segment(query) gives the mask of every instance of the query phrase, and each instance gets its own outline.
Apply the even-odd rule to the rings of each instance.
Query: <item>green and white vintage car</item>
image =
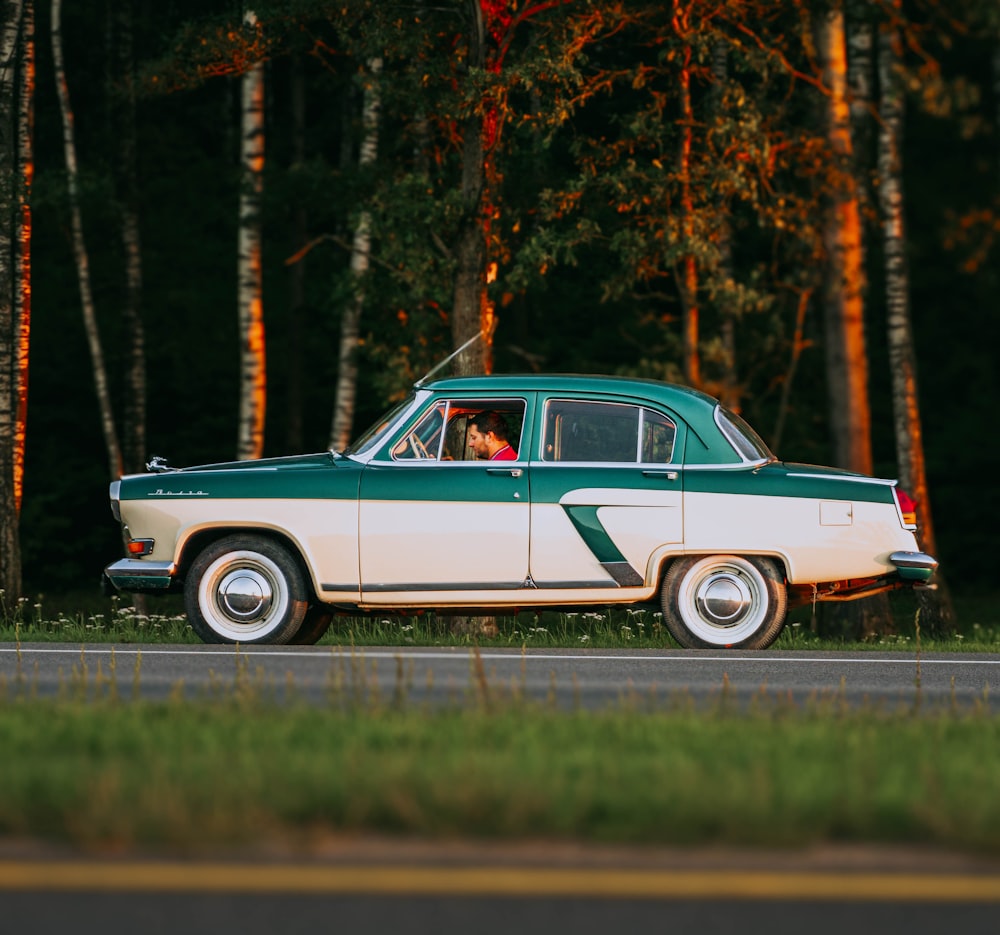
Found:
[[[891,481],[831,468],[780,462],[746,423],[700,391],[658,382],[601,376],[502,376],[441,379],[422,386],[344,451],[176,469],[155,460],[144,474],[126,476],[111,484],[111,509],[122,526],[127,556],[105,568],[112,586],[127,593],[183,589],[190,624],[205,642],[314,643],[335,613],[476,612],[503,615],[526,609],[580,609],[658,603],[670,634],[684,647],[763,649],[778,638],[790,603],[859,598],[887,589],[926,586],[938,563],[917,549],[914,502]],[[508,460],[482,459],[483,411],[498,413],[507,424]]]

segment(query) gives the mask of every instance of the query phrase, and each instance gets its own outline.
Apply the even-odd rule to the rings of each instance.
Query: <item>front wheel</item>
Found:
[[[318,642],[325,634],[331,625],[333,614],[325,605],[318,604],[310,607],[305,615],[300,628],[290,642],[296,645],[312,645]]]
[[[288,643],[296,636],[308,608],[308,591],[303,573],[294,557],[283,545],[264,537],[248,535],[232,535],[209,545],[195,559],[185,581],[185,606],[192,629],[207,643]]]
[[[787,597],[783,579],[776,564],[768,558],[721,555],[717,556],[682,558],[674,561],[665,576],[661,591],[661,602],[665,625],[678,644],[687,648],[724,648],[765,649],[775,641],[784,625],[787,607]]]

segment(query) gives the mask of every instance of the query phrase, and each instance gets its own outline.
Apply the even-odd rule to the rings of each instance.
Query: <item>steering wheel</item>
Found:
[[[409,437],[409,445],[415,457],[419,459],[430,459],[431,457],[428,450],[415,431]]]

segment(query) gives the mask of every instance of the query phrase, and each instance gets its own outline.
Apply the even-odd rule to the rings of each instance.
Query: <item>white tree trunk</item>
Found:
[[[125,327],[126,388],[123,433],[124,466],[127,472],[141,471],[146,458],[146,378],[145,337],[142,309],[142,272],[137,167],[135,111],[135,72],[133,50],[133,3],[120,1],[116,10],[115,55],[117,81],[125,87],[126,92],[117,108],[119,119],[117,124],[119,204],[122,242],[125,261],[125,301],[123,312]]]
[[[352,245],[350,266],[354,287],[353,297],[345,309],[341,324],[338,377],[330,446],[335,450],[343,450],[350,443],[355,411],[357,383],[357,352],[361,318],[365,302],[364,280],[370,264],[371,213],[362,208],[355,228]],[[361,168],[373,165],[377,157],[380,110],[380,93],[378,84],[383,62],[379,56],[368,61],[368,76],[365,84],[362,112],[363,134],[358,161]]]
[[[922,530],[928,552],[934,548],[928,500],[909,298],[909,279],[905,253],[906,243],[901,145],[904,107],[903,90],[898,73],[901,40],[896,29],[886,28],[880,36],[878,62],[880,89],[880,121],[878,137],[879,201],[882,219],[886,290],[888,346],[892,385],[895,436],[901,484],[920,502]]]
[[[260,210],[263,181],[265,132],[264,123],[264,73],[262,63],[249,68],[242,79],[241,160],[243,172],[239,209],[238,254],[238,298],[240,353],[240,401],[237,456],[240,460],[260,458],[263,452],[266,405],[266,363],[263,300],[261,226]],[[244,17],[244,24],[250,28],[256,28],[256,15],[249,10]]]
[[[868,18],[851,22],[848,35],[848,82],[850,93],[850,108],[853,144],[859,165],[863,165],[870,154],[870,145],[874,121],[873,108],[873,89],[874,63],[873,59],[874,29],[872,22]]]
[[[910,287],[906,257],[905,203],[902,176],[902,147],[904,124],[904,89],[899,73],[902,55],[902,41],[897,28],[886,26],[879,37],[878,68],[880,92],[880,120],[878,138],[879,202],[883,228],[883,250],[885,267],[888,345],[897,458],[901,484],[917,501],[919,543],[927,553],[937,554],[925,462],[910,304]],[[918,592],[924,629],[939,637],[955,632],[955,617],[949,590],[942,575],[937,575],[937,591]]]
[[[111,477],[116,479],[122,474],[122,458],[113,416],[106,371],[92,294],[89,271],[89,259],[84,240],[78,188],[78,176],[72,112],[64,63],[61,29],[61,0],[52,0],[51,16],[52,48],[57,91],[63,127],[63,138],[71,216],[72,241],[77,270],[85,328],[91,359]]]

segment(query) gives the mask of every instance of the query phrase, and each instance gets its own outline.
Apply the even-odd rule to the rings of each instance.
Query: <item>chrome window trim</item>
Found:
[[[713,412],[713,418],[719,431],[730,445],[737,456],[744,465],[750,464],[763,463],[776,459],[762,438],[747,424],[747,427],[751,429],[764,447],[770,458],[761,453],[759,458],[749,458],[742,452],[740,443],[733,438],[733,433],[740,427],[725,417],[729,415],[723,408],[721,404],[717,404]],[[748,439],[741,436],[741,441],[745,444],[752,443],[753,439]],[[757,445],[752,444],[753,449],[757,450]]]
[[[450,414],[455,405],[464,407],[471,403],[477,403],[476,409],[496,408],[495,403],[514,404],[521,404],[521,425],[517,443],[517,458],[510,464],[525,463],[529,460],[521,456],[525,446],[524,436],[529,414],[529,402],[527,396],[522,394],[503,395],[475,393],[467,396],[462,393],[453,393],[445,396],[426,390],[425,397],[438,396],[437,403],[444,402],[444,418],[436,455],[432,458],[397,458],[391,449],[387,451],[388,459],[379,462],[401,467],[412,466],[442,465],[455,466],[461,465],[482,467],[489,459],[461,460],[446,460],[442,459]],[[413,432],[421,424],[422,418],[413,424]],[[407,411],[407,419],[415,414],[412,408]],[[428,414],[433,407],[427,407]]]
[[[714,463],[686,463],[684,467],[688,470],[729,471],[745,471],[762,467],[773,462],[767,458],[761,458],[753,461],[741,461],[737,463],[720,464]]]
[[[534,463],[562,467],[592,467],[596,466],[637,467],[654,465],[664,467],[677,463],[672,460],[668,462],[647,462],[642,460],[642,451],[647,413],[654,413],[669,422],[674,428],[674,439],[671,455],[676,454],[678,421],[672,416],[653,408],[645,402],[596,399],[566,396],[552,396],[544,400],[542,419],[541,457]],[[551,405],[566,402],[602,406],[614,406],[638,410],[637,428],[634,460],[609,462],[551,460],[544,457],[546,442],[545,426]]]
[[[535,460],[530,463],[533,469],[550,468],[588,470],[597,468],[601,469],[640,470],[656,469],[665,471],[670,469],[679,470],[684,466],[677,462],[598,462],[594,461],[584,462],[544,461]],[[513,464],[517,462],[509,462]]]

